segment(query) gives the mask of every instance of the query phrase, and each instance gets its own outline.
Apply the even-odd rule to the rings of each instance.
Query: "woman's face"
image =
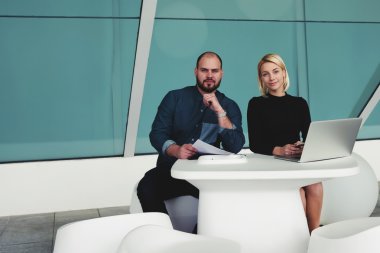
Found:
[[[266,87],[271,95],[280,96],[284,95],[285,94],[284,89],[284,83],[286,75],[286,73],[282,68],[275,64],[271,62],[265,62],[261,67],[260,72],[260,78],[265,87]]]

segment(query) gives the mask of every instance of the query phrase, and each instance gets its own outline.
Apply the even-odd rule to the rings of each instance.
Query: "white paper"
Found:
[[[193,145],[193,147],[195,147],[197,149],[198,153],[207,154],[211,154],[224,155],[233,154],[233,153],[226,151],[223,150],[215,147],[202,141],[198,139]]]
[[[201,164],[227,164],[246,163],[247,161],[246,157],[245,155],[237,154],[230,154],[228,155],[203,155],[198,158],[198,162]]]

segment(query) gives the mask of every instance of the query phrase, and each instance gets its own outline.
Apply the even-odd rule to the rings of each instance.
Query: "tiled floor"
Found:
[[[78,211],[73,211],[53,213],[32,215],[5,217],[0,217],[0,253],[51,253],[53,250],[55,235],[58,227],[68,223],[81,220],[129,213],[129,207],[110,207],[112,208],[94,209]],[[372,216],[380,217],[380,197]]]
[[[6,217],[0,217],[0,253],[51,253],[53,249],[55,234],[58,228],[63,225],[72,222],[81,220],[129,213],[129,207],[110,207],[112,208],[95,209],[76,211],[71,211],[54,213],[18,216]]]

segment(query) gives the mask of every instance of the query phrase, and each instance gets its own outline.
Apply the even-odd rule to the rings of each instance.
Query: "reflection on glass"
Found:
[[[343,0],[320,0],[316,1],[310,0],[305,0],[305,12],[308,20],[319,21],[330,21],[353,22],[380,22],[380,17],[379,13],[380,7],[380,1],[374,0],[349,0],[351,1]]]
[[[200,0],[185,1],[171,0],[167,0],[163,1],[158,1],[156,17],[159,18],[184,19],[220,19],[243,20],[277,20],[286,21],[297,20],[303,20],[303,15],[299,15],[303,12],[303,1],[297,0],[284,0],[280,1],[274,0],[206,0],[208,1]]]
[[[80,17],[140,17],[141,0],[67,0],[63,1],[41,0],[0,0],[0,15],[23,16],[57,16]]]
[[[2,120],[0,127],[0,162],[12,161],[122,155],[124,147],[125,129],[134,59],[135,44],[138,25],[138,20],[76,19],[49,19],[7,18],[1,20],[0,29],[2,36],[0,43],[0,67],[1,71],[0,102],[0,113]]]
[[[376,79],[380,80],[379,63],[380,26],[375,24],[335,23],[312,23],[307,25],[307,37],[309,80],[309,86],[310,100],[312,116],[314,120],[330,119],[357,116],[358,108],[364,106],[363,102],[368,100],[368,96],[372,93]]]

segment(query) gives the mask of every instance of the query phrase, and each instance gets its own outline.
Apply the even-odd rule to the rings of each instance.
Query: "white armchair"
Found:
[[[57,232],[53,253],[112,253],[116,252],[122,240],[126,234],[137,227],[148,224],[153,224],[168,228],[172,228],[171,222],[168,215],[161,213],[142,213],[138,214],[131,214],[112,216],[92,219],[75,222],[60,227]]]
[[[368,217],[366,218],[355,219],[342,221],[327,225],[316,229],[312,232],[309,244],[308,253],[365,253],[376,253],[380,252],[380,244],[379,240],[380,236],[380,217]]]
[[[165,201],[165,204],[169,214],[169,216],[172,222],[173,228],[180,231],[187,232],[191,233],[197,223],[198,211],[198,199],[192,196],[188,195],[189,196],[183,196],[170,199]],[[130,213],[139,213],[143,212],[140,202],[137,195],[137,186],[135,186],[132,195],[130,207]]]
[[[240,246],[237,242],[230,240],[208,236],[198,235],[183,232],[166,227],[154,225],[145,225],[137,228],[128,233],[123,240],[117,252],[118,253],[211,253],[215,252],[220,253],[241,253]],[[144,243],[145,240],[148,243]]]

